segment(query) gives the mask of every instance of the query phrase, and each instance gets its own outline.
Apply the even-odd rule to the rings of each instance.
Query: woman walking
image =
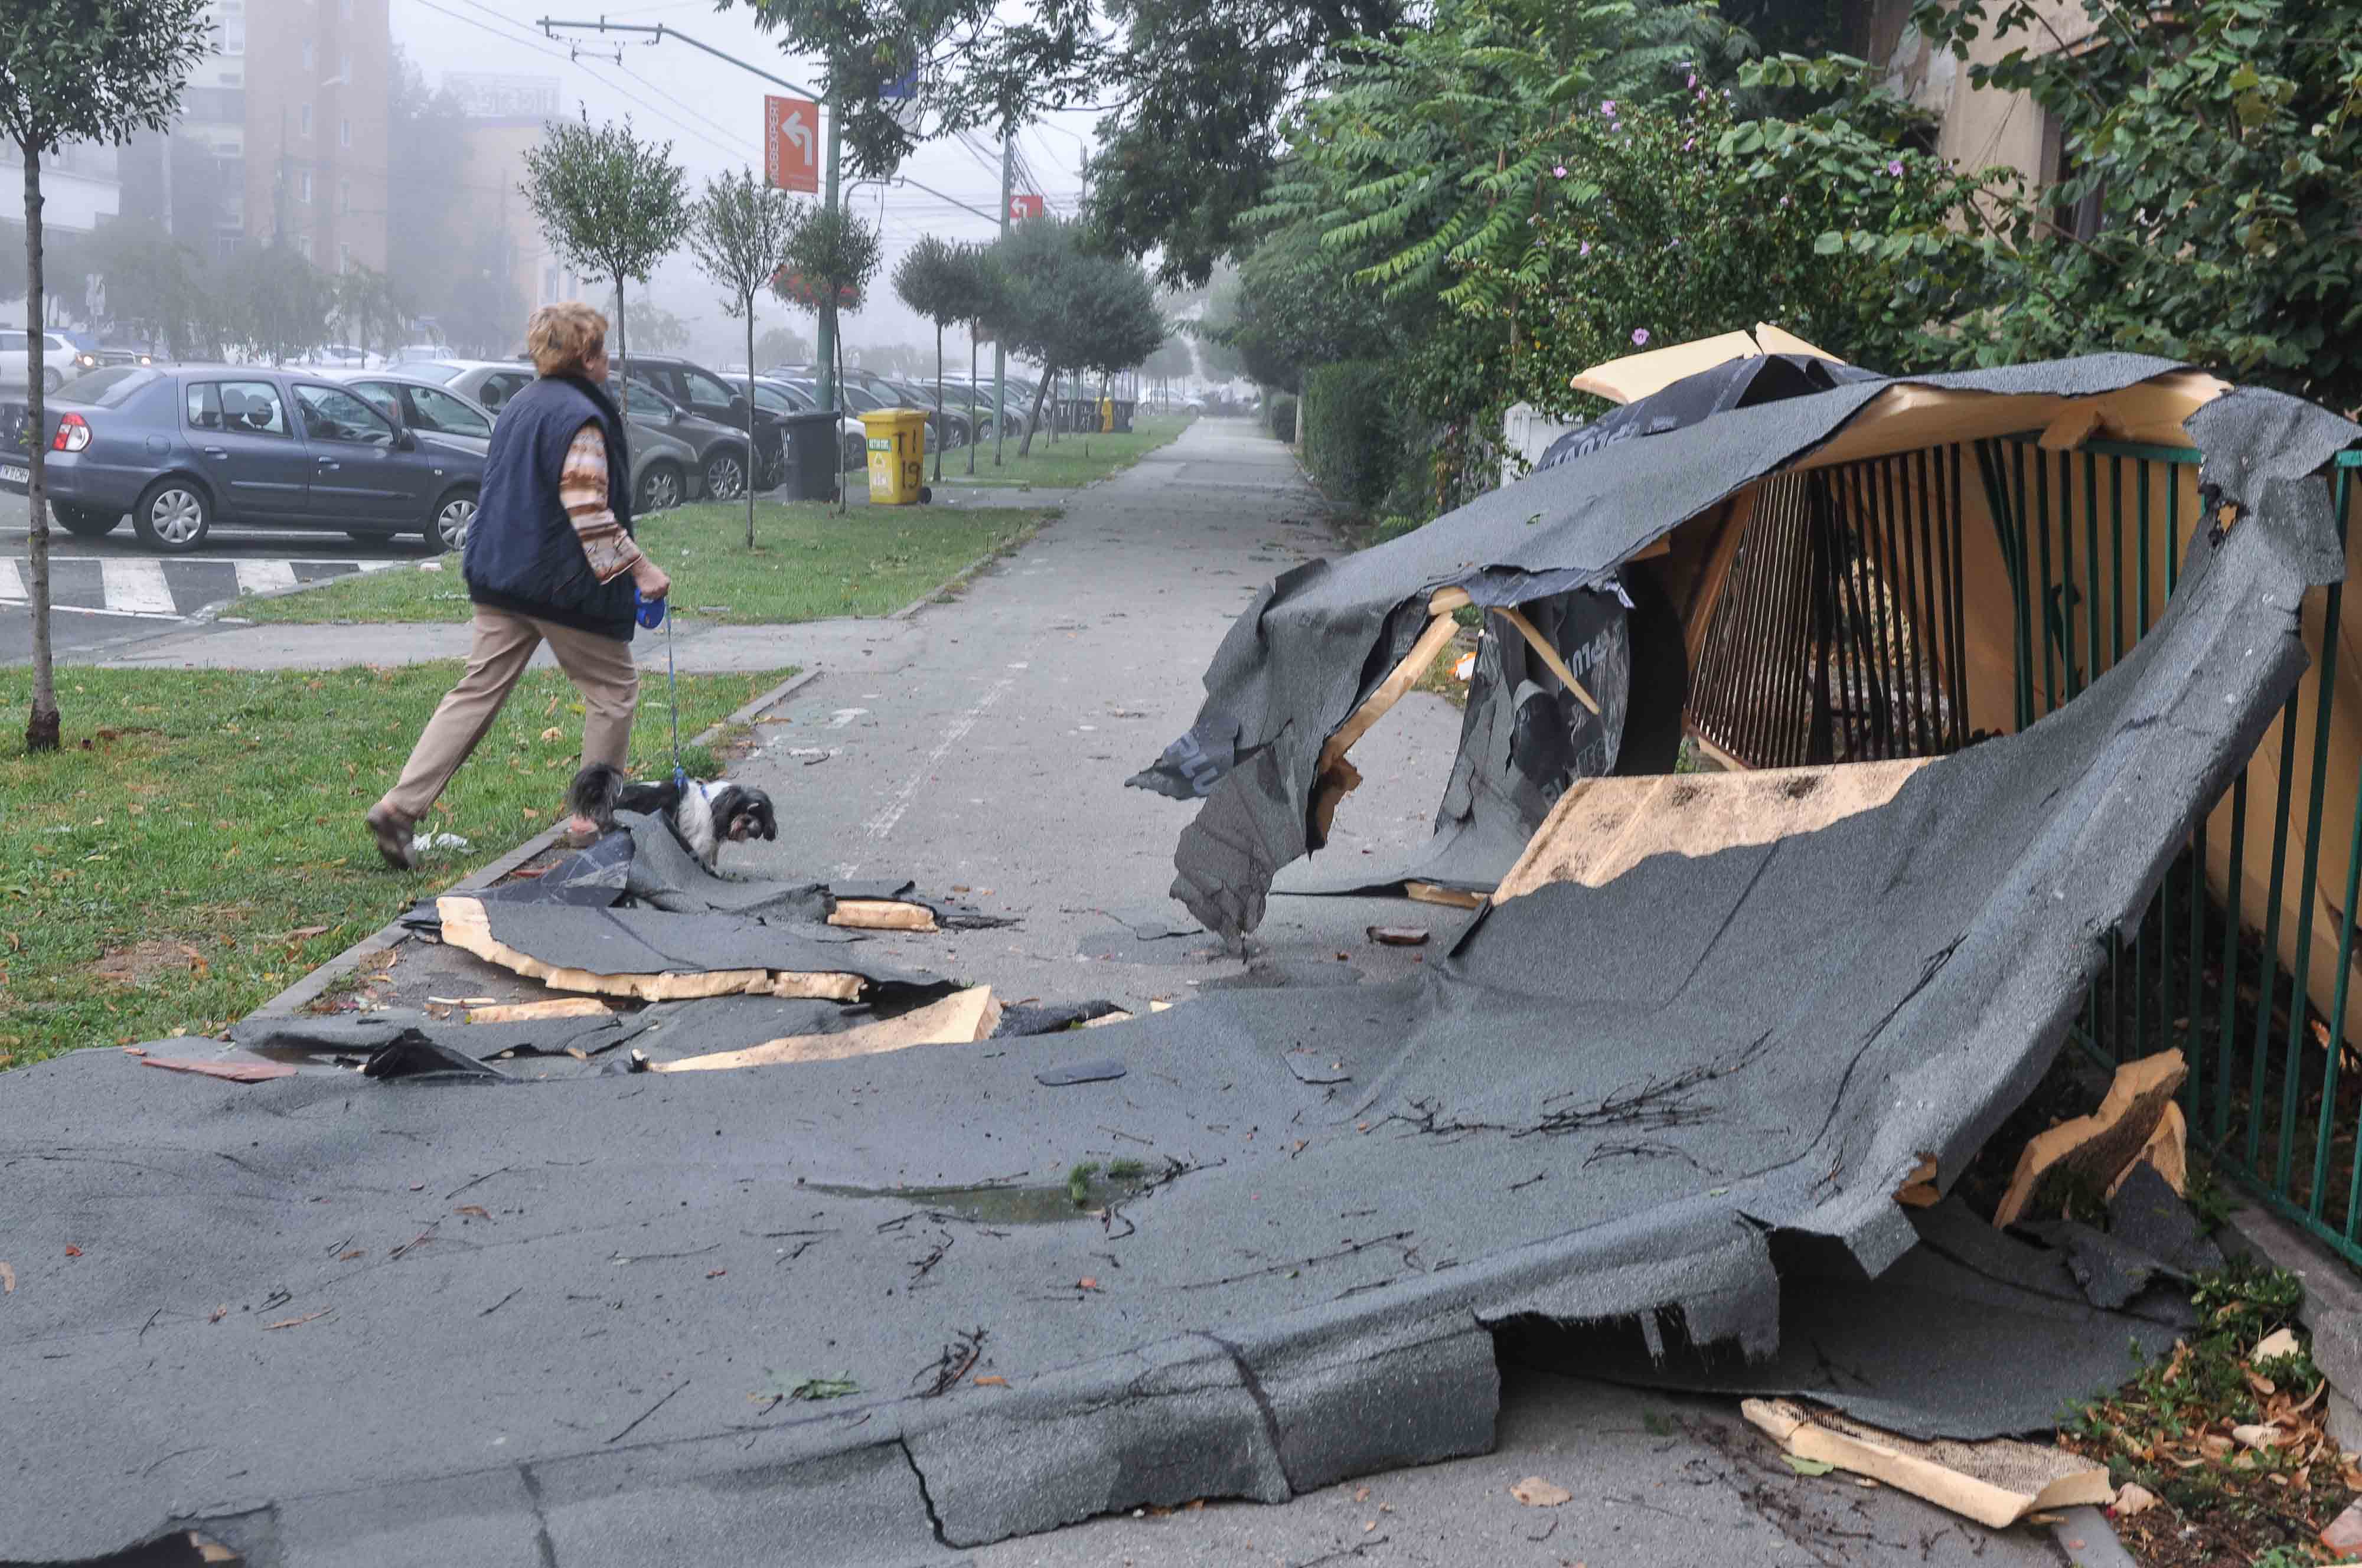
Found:
[[[503,406],[490,440],[479,508],[463,546],[463,573],[474,608],[472,646],[467,670],[427,723],[398,781],[364,818],[385,861],[400,869],[416,866],[414,829],[492,723],[536,648],[545,642],[585,702],[582,762],[625,765],[638,677],[630,646],[635,625],[635,588],[651,602],[669,591],[667,575],[638,550],[633,535],[624,418],[607,393],[606,317],[587,304],[571,302],[541,307],[529,319],[526,345],[539,378]],[[592,825],[577,820],[568,830],[587,835]]]

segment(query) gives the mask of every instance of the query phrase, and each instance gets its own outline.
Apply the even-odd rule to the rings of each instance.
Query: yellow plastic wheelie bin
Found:
[[[921,410],[892,408],[864,413],[860,415],[866,434],[869,497],[872,504],[897,505],[925,503],[932,500],[932,491],[923,481],[928,414]]]

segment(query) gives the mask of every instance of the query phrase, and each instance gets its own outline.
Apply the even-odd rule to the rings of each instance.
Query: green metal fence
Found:
[[[2348,1065],[2345,1037],[2362,869],[2362,788],[2334,772],[2333,740],[2342,589],[2334,585],[2309,595],[2305,615],[2323,657],[2230,789],[2226,806],[2193,830],[2131,940],[2116,935],[2073,1037],[2105,1062],[2180,1047],[2190,1066],[2181,1102],[2193,1143],[2267,1204],[2362,1264],[2361,1057]],[[2029,436],[1979,443],[1976,460],[2015,600],[2015,711],[2019,728],[2073,698],[2145,635],[2178,582],[2185,541],[2200,520],[2195,449],[2098,442],[2067,452],[2046,451]],[[2347,537],[2362,451],[2345,452],[2328,471],[2342,547]],[[2345,845],[2323,855],[2323,818],[2333,806],[2350,822]],[[2315,962],[2334,925],[2334,966]],[[2245,906],[2263,912],[2260,931],[2240,917]],[[2251,847],[2269,831],[2268,856]],[[2323,875],[2343,898],[2323,894]]]

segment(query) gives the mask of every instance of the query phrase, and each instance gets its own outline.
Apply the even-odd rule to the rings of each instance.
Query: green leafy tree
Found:
[[[241,247],[225,271],[228,337],[277,365],[305,355],[329,337],[337,302],[336,284],[287,243],[278,240]]]
[[[627,357],[628,340],[623,301],[626,281],[646,282],[655,265],[679,247],[689,223],[684,172],[671,159],[671,144],[642,140],[627,120],[592,127],[586,116],[579,123],[553,123],[543,144],[525,153],[526,178],[521,188],[551,246],[579,273],[613,280],[617,287],[616,355]],[[629,380],[623,381],[624,406],[629,407]]]
[[[773,326],[764,330],[756,342],[754,363],[767,367],[800,363],[809,359],[813,352],[811,341],[787,326]]]
[[[210,22],[206,0],[18,0],[0,31],[0,131],[16,142],[22,158],[28,296],[29,417],[28,576],[33,623],[33,683],[26,741],[29,751],[58,750],[61,723],[55,690],[50,630],[50,594],[45,449],[43,195],[42,160],[71,141],[103,140],[119,145],[140,130],[162,130],[172,119],[182,87],[209,45]]]
[[[134,217],[104,226],[94,233],[105,319],[116,332],[181,359],[217,356],[222,337],[220,302],[224,296],[204,258],[149,221]]]
[[[943,333],[954,322],[975,319],[983,306],[977,293],[982,283],[969,248],[928,234],[904,254],[892,274],[893,288],[903,303],[935,326],[934,360],[936,400],[940,406],[944,399]],[[935,442],[935,480],[942,480],[942,441]]]
[[[785,193],[767,186],[745,168],[735,173],[710,178],[690,214],[689,240],[692,256],[710,280],[723,291],[724,314],[745,322],[747,347],[746,430],[749,453],[756,452],[755,381],[756,371],[755,302],[785,260],[797,219],[795,205]],[[756,541],[756,485],[746,486],[747,548],[754,549]]]
[[[1045,215],[1019,223],[992,248],[1001,288],[1002,335],[1010,351],[1038,360],[1044,367],[1020,456],[1027,455],[1050,387],[1061,374],[1095,370],[1104,378],[1142,362],[1162,342],[1169,330],[1156,308],[1153,289],[1138,264],[1086,251],[1078,225]]]
[[[367,350],[392,351],[406,335],[409,314],[387,274],[357,263],[332,282],[332,309],[335,329],[342,340]]]
[[[1996,61],[1968,67],[1970,85],[2025,94],[2058,127],[2065,180],[2001,212],[1998,234],[1981,223],[1960,236],[1987,266],[1986,307],[1964,321],[1952,345],[1955,359],[1991,363],[2103,348],[2139,350],[2210,365],[2346,410],[2362,403],[2362,5],[2353,0],[2200,0],[2159,13],[2086,0],[2067,13],[2019,0],[1965,0],[1958,8],[1921,4],[1913,21],[1933,43],[1963,54],[1979,37],[2023,40]]]
[[[842,384],[843,336],[835,329],[840,310],[855,307],[877,271],[883,255],[878,232],[844,206],[815,205],[800,209],[788,243],[785,262],[773,285],[781,297],[815,313],[825,325],[824,336],[837,343],[837,383]]]

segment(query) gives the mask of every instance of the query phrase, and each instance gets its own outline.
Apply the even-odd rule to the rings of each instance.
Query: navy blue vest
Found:
[[[479,507],[463,548],[463,570],[472,602],[628,642],[634,635],[634,584],[628,572],[603,585],[596,580],[560,497],[559,484],[568,447],[585,423],[600,423],[607,448],[610,506],[628,533],[632,526],[628,454],[623,418],[605,392],[577,375],[541,377],[512,398],[495,422],[487,454]]]

